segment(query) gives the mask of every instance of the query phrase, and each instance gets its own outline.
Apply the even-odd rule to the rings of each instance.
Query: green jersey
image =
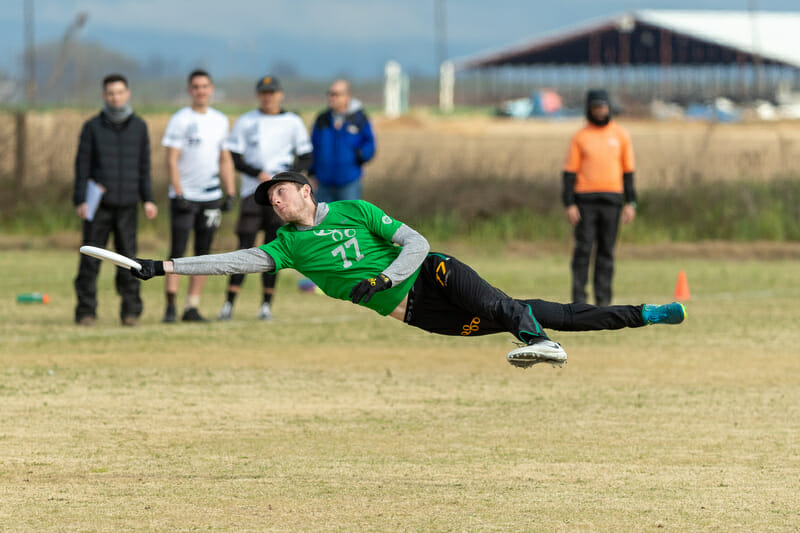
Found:
[[[309,278],[327,295],[342,300],[348,300],[352,288],[363,279],[373,277],[384,271],[400,253],[401,249],[390,240],[402,223],[390,217],[377,207],[363,200],[333,202],[328,204],[329,211],[321,223],[308,230],[298,230],[294,224],[286,224],[278,230],[276,239],[260,247],[275,260],[276,269],[293,268]],[[419,267],[413,275],[389,289],[375,293],[368,303],[361,304],[383,315],[387,315],[395,309],[409,292],[419,273]]]

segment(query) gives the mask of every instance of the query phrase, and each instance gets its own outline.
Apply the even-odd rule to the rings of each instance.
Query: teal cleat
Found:
[[[676,302],[664,305],[658,305],[644,304],[642,310],[642,315],[645,325],[656,324],[680,324],[685,320],[687,312],[683,304]]]

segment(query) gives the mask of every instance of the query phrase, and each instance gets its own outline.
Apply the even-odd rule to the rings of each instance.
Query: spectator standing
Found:
[[[612,299],[612,283],[614,268],[614,253],[620,218],[624,224],[634,220],[636,212],[636,194],[634,186],[634,156],[630,136],[626,130],[611,119],[610,99],[607,92],[602,89],[588,90],[585,110],[588,123],[572,137],[563,173],[563,200],[566,218],[574,228],[575,243],[571,265],[572,273],[572,302],[577,303],[586,303],[586,287],[592,248],[596,244],[594,272],[594,295],[597,306],[609,306]]]
[[[191,98],[191,105],[176,112],[169,121],[162,142],[167,150],[167,166],[170,183],[169,189],[171,232],[171,258],[183,257],[192,231],[194,231],[194,255],[205,255],[209,253],[214,234],[221,222],[221,212],[231,210],[235,199],[234,170],[230,152],[222,148],[229,133],[229,120],[224,114],[210,107],[210,101],[215,89],[210,76],[205,70],[196,70],[189,74],[187,91]],[[206,280],[206,276],[191,276],[182,321],[206,322],[198,310],[201,294]],[[168,275],[165,280],[166,306],[163,323],[176,323],[176,299],[180,278],[176,275]]]
[[[234,165],[241,175],[240,204],[240,213],[236,228],[240,248],[245,249],[253,246],[260,231],[264,231],[264,242],[268,243],[276,237],[277,229],[284,223],[271,207],[257,204],[253,196],[259,184],[270,179],[275,174],[288,170],[307,171],[312,163],[312,145],[305,125],[299,116],[282,108],[284,93],[279,79],[273,76],[265,76],[256,82],[256,92],[260,107],[241,116],[235,123],[225,146],[231,153]],[[244,280],[244,274],[233,274],[229,280],[226,299],[218,315],[219,321],[232,319],[233,306]],[[276,273],[264,271],[262,275],[263,301],[259,309],[258,318],[264,320],[272,320],[271,304],[276,280]]]
[[[314,160],[310,172],[316,179],[318,184],[315,194],[319,201],[325,202],[360,199],[362,194],[362,166],[374,157],[376,147],[374,137],[370,123],[362,108],[361,102],[351,96],[349,82],[340,79],[333,82],[328,91],[328,108],[317,116],[313,126],[311,138],[314,152]]]
[[[119,74],[110,74],[103,79],[103,94],[104,106],[101,112],[83,124],[75,164],[75,178],[73,200],[77,214],[82,220],[82,245],[106,247],[109,236],[113,233],[116,252],[133,258],[137,252],[137,203],[142,200],[145,216],[149,219],[156,218],[158,210],[152,199],[150,145],[147,127],[144,121],[133,113],[129,102],[130,92],[127,79]],[[95,324],[97,302],[96,291],[100,260],[81,254],[78,273],[74,283],[78,302],[75,311],[75,320],[78,325],[89,326]],[[115,283],[117,292],[121,297],[120,318],[124,326],[135,326],[143,309],[140,293],[140,282],[127,269],[117,268]],[[99,204],[87,202],[87,191],[90,187],[103,192]]]

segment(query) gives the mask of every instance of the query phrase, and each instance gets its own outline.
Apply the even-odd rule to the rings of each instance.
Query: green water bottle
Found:
[[[39,292],[32,292],[28,293],[17,294],[17,303],[41,303],[45,304],[49,303],[50,299],[48,294]]]

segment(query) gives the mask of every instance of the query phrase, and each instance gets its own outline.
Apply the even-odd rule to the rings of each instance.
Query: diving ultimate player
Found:
[[[262,246],[228,253],[156,261],[137,258],[143,269],[131,271],[142,280],[169,273],[187,275],[221,275],[239,273],[271,272],[292,267],[309,278],[328,296],[358,304],[430,332],[448,335],[473,336],[501,332],[511,332],[523,345],[506,354],[510,364],[524,368],[543,362],[561,366],[568,358],[561,346],[547,337],[544,328],[568,331],[582,331],[644,326],[650,324],[679,324],[685,319],[686,311],[682,304],[595,307],[589,304],[563,304],[539,300],[519,300],[510,297],[488,283],[468,266],[449,255],[429,252],[429,245],[422,235],[364,200],[317,203],[307,178],[300,173],[289,171],[277,174],[257,187],[254,199],[261,205],[270,205],[286,224],[278,230],[276,239]]]

